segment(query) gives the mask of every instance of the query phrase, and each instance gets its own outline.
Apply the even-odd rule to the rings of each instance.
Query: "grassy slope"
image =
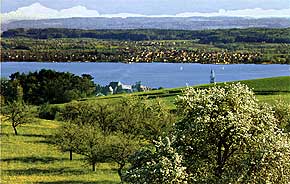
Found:
[[[20,135],[14,137],[12,127],[6,122],[1,121],[1,160],[0,164],[1,170],[1,183],[13,184],[22,183],[57,183],[61,184],[68,183],[94,183],[98,184],[105,183],[118,183],[119,179],[114,165],[108,164],[100,164],[98,167],[96,172],[92,172],[90,166],[84,164],[80,155],[74,155],[74,161],[69,161],[69,157],[67,153],[59,152],[56,147],[46,142],[46,137],[50,136],[60,124],[60,122],[43,120],[39,120],[35,123],[27,124],[18,128]],[[290,77],[280,77],[276,78],[262,79],[255,80],[243,81],[256,91],[260,100],[271,103],[275,100],[280,98],[285,100],[290,103]],[[173,89],[166,89],[136,94],[153,98],[159,97],[164,99],[170,107],[174,107],[173,104],[176,95],[181,94],[182,88],[177,88]],[[125,95],[114,95],[106,97],[91,98],[87,100],[89,101],[95,102],[100,101],[109,102],[117,99]],[[196,87],[207,87],[210,85],[201,85]]]
[[[20,135],[14,137],[12,127],[6,122],[1,122],[1,167],[1,183],[13,184],[22,183],[81,183],[95,183],[99,184],[104,183],[118,183],[119,179],[116,171],[111,169],[116,167],[110,164],[99,164],[96,172],[92,172],[90,166],[84,163],[81,156],[74,154],[73,162],[69,160],[69,154],[58,151],[56,147],[48,143],[46,137],[50,136],[61,123],[54,121],[40,120],[35,123],[23,125],[24,126],[18,128]]]
[[[272,103],[277,99],[282,99],[290,103],[290,76],[282,76],[284,77],[264,78],[262,79],[248,80],[229,82],[227,83],[233,83],[240,82],[249,86],[254,91],[257,96],[259,100],[267,102]],[[174,107],[173,103],[178,94],[179,96],[185,88],[173,88],[169,89],[165,89],[157,90],[146,92],[134,93],[134,95],[142,96],[146,96],[150,99],[159,98],[163,99],[167,102],[170,107]],[[116,100],[119,98],[124,96],[124,94],[119,94],[115,95],[86,99],[92,101],[105,101]],[[201,85],[194,86],[194,88],[208,88],[214,84],[205,84]],[[217,85],[223,85],[226,83],[217,83]]]

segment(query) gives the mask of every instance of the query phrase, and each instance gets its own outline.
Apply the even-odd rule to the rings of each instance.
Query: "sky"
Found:
[[[12,19],[27,19],[50,18],[84,17],[95,17],[99,16],[104,17],[113,17],[117,16],[121,17],[136,16],[154,16],[158,15],[177,16],[237,16],[266,17],[290,17],[290,0],[1,0],[1,16],[4,21]]]

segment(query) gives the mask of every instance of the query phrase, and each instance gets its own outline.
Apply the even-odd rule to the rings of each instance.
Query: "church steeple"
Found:
[[[213,69],[211,69],[210,82],[211,83],[215,83],[215,73]]]

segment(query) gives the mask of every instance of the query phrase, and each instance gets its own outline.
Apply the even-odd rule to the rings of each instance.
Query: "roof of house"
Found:
[[[131,90],[132,90],[132,86],[131,85],[127,85],[123,84],[121,85],[122,89]]]

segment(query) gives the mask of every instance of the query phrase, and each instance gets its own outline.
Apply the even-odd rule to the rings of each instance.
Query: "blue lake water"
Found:
[[[240,80],[262,78],[280,76],[290,76],[290,65],[286,65],[274,64],[270,65],[254,64],[236,64],[226,65],[204,64],[166,63],[135,63],[131,64],[115,63],[81,63],[77,62],[73,63],[47,63],[25,62],[1,62],[1,77],[9,77],[12,73],[19,72],[25,72],[34,71],[42,69],[52,69],[58,71],[64,71],[73,73],[77,75],[85,74],[89,74],[93,76],[95,82],[102,85],[106,85],[112,81],[120,81],[125,84],[133,84],[138,81],[142,81],[142,84],[151,87],[163,87],[168,88],[209,83],[210,72],[212,68],[216,75],[216,82],[220,82]]]

